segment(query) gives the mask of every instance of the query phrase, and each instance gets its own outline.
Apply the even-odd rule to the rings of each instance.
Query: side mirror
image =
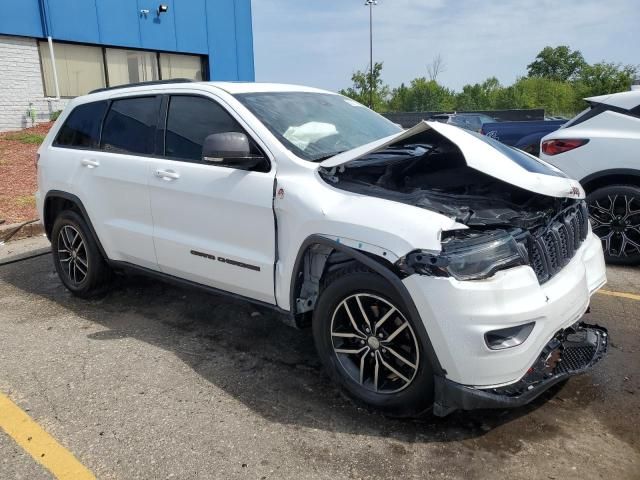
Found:
[[[216,165],[246,170],[252,169],[265,162],[265,158],[259,155],[252,154],[248,137],[243,133],[237,132],[214,133],[205,138],[202,151],[202,161]]]

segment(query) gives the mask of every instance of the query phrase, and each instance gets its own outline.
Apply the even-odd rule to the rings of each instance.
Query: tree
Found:
[[[413,79],[408,87],[403,84],[392,91],[388,104],[389,108],[393,111],[436,111],[453,110],[455,101],[455,92],[440,85],[434,80],[429,80],[425,77]]]
[[[437,54],[429,65],[427,65],[427,72],[428,76],[431,81],[436,81],[439,74],[446,70],[446,66],[442,57],[441,54]]]
[[[353,86],[339,92],[364,104],[369,104],[369,86],[372,79],[374,87],[374,109],[381,112],[390,111],[469,111],[478,110],[543,108],[547,113],[571,116],[586,107],[583,98],[629,90],[635,75],[640,74],[640,66],[601,62],[589,65],[578,50],[573,51],[567,46],[554,47],[545,47],[528,67],[528,76],[518,78],[514,84],[506,87],[501,85],[496,77],[491,77],[480,83],[466,85],[457,93],[439,84],[436,79],[445,68],[441,55],[437,55],[427,67],[427,77],[419,77],[392,90],[383,83],[381,76],[383,63],[375,63],[372,78],[368,72],[356,71],[352,77]]]
[[[488,110],[498,108],[497,105],[500,93],[503,89],[496,77],[490,77],[481,84],[465,85],[460,93],[456,95],[455,108],[458,110],[470,111],[475,110]]]
[[[381,76],[383,65],[381,62],[375,62],[373,70],[373,77],[368,69],[364,72],[359,70],[353,73],[351,78],[352,82],[352,86],[346,89],[340,90],[340,94],[347,96],[365,105],[369,105],[369,98],[370,86],[373,85],[373,109],[377,111],[387,111],[387,102],[389,95],[389,87],[383,83]]]
[[[573,51],[567,46],[562,45],[554,48],[549,46],[546,47],[538,54],[533,62],[527,66],[528,70],[528,76],[533,77],[540,77],[560,81],[567,81],[575,79],[582,69],[587,65],[581,52],[577,50]]]
[[[424,76],[411,81],[409,95],[409,100],[412,111],[445,111],[454,109],[455,96],[454,92],[440,85],[434,80],[427,80]]]
[[[586,65],[582,70],[577,80],[577,88],[582,96],[586,97],[614,93],[629,90],[635,76],[639,71],[637,66],[616,64],[614,63],[601,62],[591,65]]]
[[[396,112],[404,112],[411,111],[411,100],[410,89],[402,82],[400,86],[392,90],[388,104],[389,110]]]
[[[524,109],[537,108],[543,108],[546,113],[557,115],[566,115],[570,116],[581,108],[579,104],[581,101],[573,84],[547,78],[525,77],[521,77],[511,86],[507,88],[501,101],[498,105],[498,108],[520,108]]]

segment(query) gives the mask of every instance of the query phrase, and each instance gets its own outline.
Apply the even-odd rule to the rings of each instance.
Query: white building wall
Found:
[[[0,35],[0,132],[8,130],[15,130],[32,126],[32,121],[28,113],[31,103],[36,112],[36,122],[49,121],[51,113],[63,109],[67,102],[65,99],[49,101],[45,99],[40,61],[37,42],[34,38],[7,36]]]

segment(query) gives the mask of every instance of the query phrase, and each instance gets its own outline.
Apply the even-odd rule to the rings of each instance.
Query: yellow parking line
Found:
[[[72,453],[67,450],[61,445],[6,396],[0,393],[0,426],[10,437],[36,460],[52,473],[54,477],[60,480],[82,480],[95,479],[94,475],[75,458]]]
[[[605,295],[617,297],[630,299],[633,300],[640,301],[640,295],[630,293],[613,291],[602,290],[598,290],[598,293]]]

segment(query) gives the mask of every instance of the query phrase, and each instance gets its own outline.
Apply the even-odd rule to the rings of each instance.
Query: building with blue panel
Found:
[[[254,81],[254,69],[251,0],[20,0],[3,3],[0,15],[0,131],[25,127],[36,121],[48,120],[52,113],[63,108],[66,100],[98,88],[145,81],[187,78],[198,80],[231,80]]]

